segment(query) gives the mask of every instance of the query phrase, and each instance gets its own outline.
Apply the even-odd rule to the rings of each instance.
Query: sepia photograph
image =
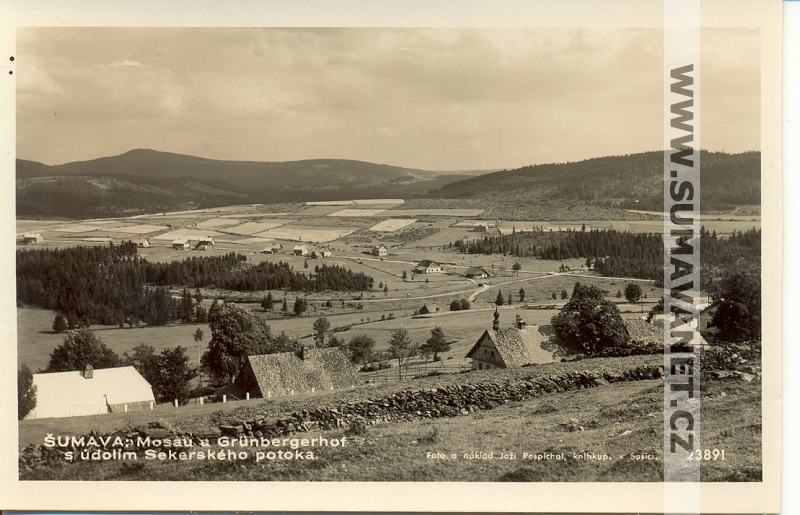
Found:
[[[766,360],[779,356],[780,335],[765,328],[781,312],[764,310],[781,296],[765,277],[765,231],[781,229],[764,215],[780,177],[774,144],[767,142],[767,43],[758,25],[668,27],[669,7],[662,26],[336,26],[18,26],[13,57],[16,341],[8,347],[17,369],[16,479],[29,485],[69,482],[273,482],[525,484],[538,483],[763,484],[776,470],[763,451],[777,433],[763,427],[777,399],[765,396]]]

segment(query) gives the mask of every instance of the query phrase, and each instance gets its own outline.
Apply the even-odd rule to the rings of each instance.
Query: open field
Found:
[[[383,214],[390,216],[406,216],[410,217],[431,216],[467,217],[475,217],[481,215],[484,210],[480,209],[452,208],[431,208],[429,209],[392,209]]]
[[[416,222],[416,219],[388,219],[380,222],[374,225],[369,228],[370,231],[381,232],[393,232],[401,229]]]
[[[383,209],[341,209],[343,210],[336,211],[332,213],[327,214],[327,216],[334,217],[374,217],[381,214],[386,210]]]
[[[211,334],[207,324],[191,324],[189,325],[172,325],[157,327],[128,328],[120,329],[116,326],[92,326],[91,328],[103,342],[120,355],[141,344],[151,345],[159,351],[179,345],[186,347],[193,363],[198,364],[201,355],[206,349]],[[58,334],[50,331],[56,312],[33,308],[17,308],[18,361],[20,365],[25,364],[33,371],[45,368],[48,364],[50,352],[64,341],[64,334]],[[205,340],[199,343],[194,341],[193,334],[199,328],[205,333]]]

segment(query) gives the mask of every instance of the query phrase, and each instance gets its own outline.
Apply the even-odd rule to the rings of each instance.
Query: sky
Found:
[[[662,33],[656,29],[539,28],[345,29],[216,28],[22,28],[17,31],[17,157],[54,164],[118,154],[139,147],[219,159],[277,161],[322,158],[345,158],[434,170],[499,169],[653,150],[662,147]],[[703,31],[701,71],[701,136],[703,149],[733,152],[759,149],[760,46],[758,32],[742,29],[708,29]]]

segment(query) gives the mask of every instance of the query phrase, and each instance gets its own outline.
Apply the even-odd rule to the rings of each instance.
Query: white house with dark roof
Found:
[[[83,371],[75,371],[33,374],[33,384],[36,388],[36,406],[25,418],[27,419],[91,415],[148,409],[155,401],[151,386],[133,366],[102,369],[94,369],[88,365]]]
[[[528,328],[526,324],[518,314],[516,318],[515,325],[507,328],[500,328],[498,311],[495,309],[493,326],[482,334],[465,357],[472,359],[472,370],[486,370],[502,368],[517,368],[525,365],[547,363],[554,361],[552,354],[541,347],[542,339],[537,327]]]
[[[430,273],[438,273],[442,271],[442,266],[440,263],[430,260],[426,259],[418,262],[414,270],[415,273],[429,274]]]

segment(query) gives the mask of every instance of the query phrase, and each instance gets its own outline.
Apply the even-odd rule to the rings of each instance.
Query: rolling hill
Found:
[[[428,194],[436,198],[478,198],[509,202],[539,199],[546,201],[572,201],[624,208],[631,208],[661,211],[663,204],[663,152],[647,152],[635,154],[595,158],[577,162],[534,165],[467,178],[449,183]],[[760,152],[732,154],[703,151],[700,156],[702,209],[725,209],[737,206],[760,204]]]
[[[276,202],[381,197],[389,194],[394,197],[417,195],[480,172],[434,172],[352,160],[322,159],[282,162],[224,161],[145,149],[135,149],[120,155],[50,166],[39,162],[17,159],[17,214],[77,217],[112,216],[194,207],[209,207],[237,202]]]

